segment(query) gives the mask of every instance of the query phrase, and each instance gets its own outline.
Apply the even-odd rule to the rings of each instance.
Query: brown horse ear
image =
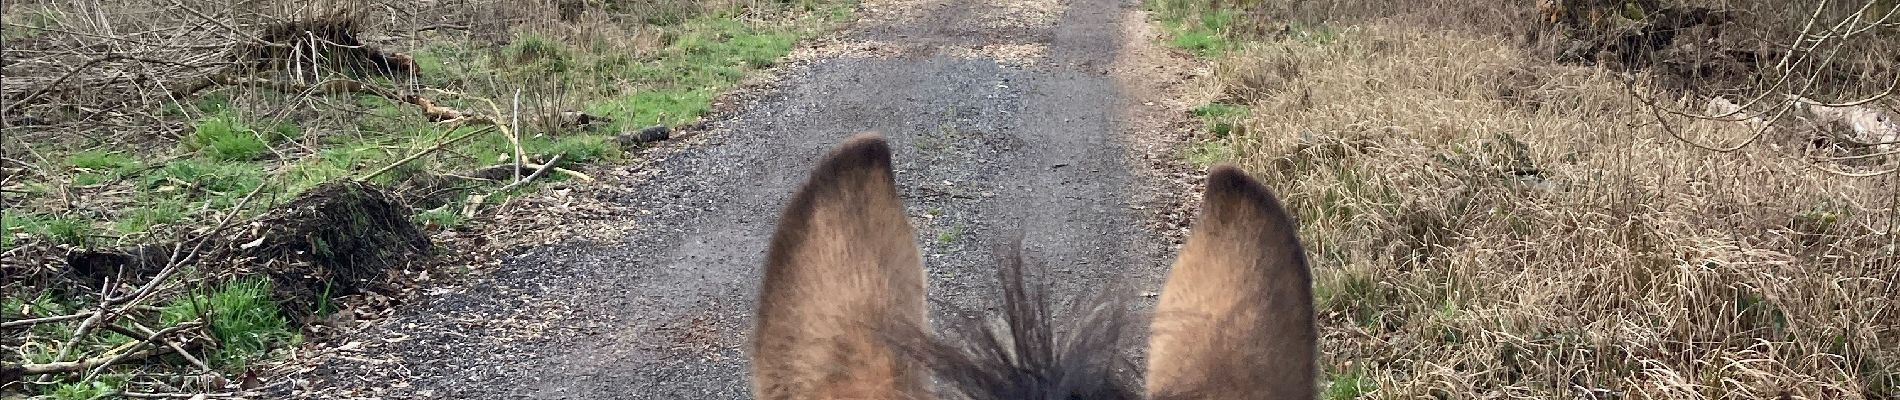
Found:
[[[1312,399],[1316,396],[1317,336],[1311,292],[1311,277],[1297,231],[1288,213],[1266,188],[1235,167],[1223,165],[1211,169],[1200,215],[1185,246],[1170,273],[1152,324],[1147,385],[1151,398],[1287,399]]]
[[[752,353],[754,395],[761,399],[893,399],[920,398],[923,394],[923,371],[898,353],[888,339],[896,329],[918,329],[925,325],[924,288],[921,263],[912,228],[895,187],[889,146],[880,135],[869,133],[854,136],[832,151],[820,164],[784,210],[768,251],[757,311]]]

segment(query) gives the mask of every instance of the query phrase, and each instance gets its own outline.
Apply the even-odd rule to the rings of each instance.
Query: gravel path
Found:
[[[1158,57],[1135,3],[1123,0],[1011,1],[945,0],[866,1],[860,22],[848,31],[801,49],[768,85],[737,97],[701,134],[640,156],[644,161],[598,184],[623,186],[597,198],[629,217],[568,225],[562,241],[519,249],[491,272],[457,286],[441,288],[399,307],[394,314],[337,339],[296,375],[304,397],[463,398],[747,398],[745,345],[765,247],[780,208],[820,155],[851,133],[867,130],[883,131],[893,144],[900,188],[919,232],[933,299],[975,310],[995,302],[993,247],[1021,231],[1029,259],[1047,266],[1055,300],[1072,298],[1114,281],[1156,291],[1185,214],[1178,195],[1192,177],[1176,164],[1144,161],[1177,158],[1159,138],[1177,137],[1185,125],[1174,103],[1155,89],[1184,79],[1177,66],[1152,64]]]

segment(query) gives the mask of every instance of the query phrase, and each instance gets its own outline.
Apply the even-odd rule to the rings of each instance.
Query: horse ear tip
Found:
[[[835,167],[841,168],[858,167],[889,167],[892,159],[890,147],[887,140],[880,134],[876,132],[863,132],[852,136],[843,144],[837,147],[829,158],[831,164]]]
[[[1213,182],[1228,181],[1240,179],[1246,179],[1245,171],[1233,164],[1227,163],[1216,164],[1209,168],[1209,181]]]
[[[1235,165],[1223,163],[1210,167],[1206,185],[1208,193],[1213,194],[1217,193],[1243,196],[1255,201],[1273,199],[1270,193],[1262,184]]]

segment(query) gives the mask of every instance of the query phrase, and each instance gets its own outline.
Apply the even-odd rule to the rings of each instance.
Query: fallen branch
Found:
[[[529,175],[497,190],[496,192],[505,192],[537,178],[543,175],[550,170],[556,168],[554,167],[565,155],[555,155],[549,162],[537,169]]]
[[[582,181],[592,182],[597,180],[590,175],[580,172],[556,166],[551,166],[552,170]],[[485,175],[483,171],[490,171],[500,169],[512,168],[512,164],[497,164],[476,169],[469,175],[481,176]],[[523,161],[522,166],[528,169],[539,169],[548,166],[531,162]],[[497,178],[481,178],[485,180],[500,180]]]
[[[665,125],[654,125],[634,131],[622,133],[616,136],[615,139],[622,147],[629,147],[644,143],[666,140],[671,137],[671,130]]]
[[[89,334],[95,325],[109,322],[102,322],[110,315],[117,315],[109,313],[112,297],[107,297],[108,305],[103,305],[91,313],[76,326],[70,337],[81,338]],[[53,360],[56,361],[66,359],[77,340],[61,343]],[[102,297],[109,293],[109,286],[102,288]],[[156,283],[159,279],[155,279],[152,283]]]
[[[190,321],[178,324],[153,333],[132,348],[146,347],[153,353],[137,356],[141,359],[152,355],[165,353],[169,350],[183,351],[182,347],[172,346],[159,347],[159,343],[165,343],[164,337],[168,335],[188,329],[195,328],[202,325],[197,321]],[[107,359],[92,366],[88,378],[98,375],[105,368],[123,361],[132,360],[133,353],[122,353],[116,356]]]
[[[135,392],[119,392],[118,395],[126,397],[137,398],[170,398],[191,399],[239,397],[237,393],[157,393]]]
[[[555,171],[583,181],[591,182],[596,180],[589,175],[576,171],[556,166],[548,165],[547,167]],[[523,165],[529,168],[540,168],[544,166],[531,163],[527,163]]]
[[[4,110],[0,110],[0,114],[6,114],[11,115],[13,111],[42,95],[51,89],[58,86],[79,73],[107,61],[117,60],[123,56],[115,53],[110,53],[103,56],[92,59],[70,70],[50,83],[42,86],[37,90],[25,96],[21,99],[7,106]]]
[[[186,350],[185,346],[177,342],[163,338],[161,334],[135,322],[130,323],[137,331],[108,324],[108,329],[126,336],[142,340],[150,340],[165,345],[194,365],[198,367],[203,371],[210,371],[211,369],[206,362],[194,356]]]
[[[41,364],[24,364],[20,366],[25,375],[37,375],[76,372],[94,368],[108,366],[119,362],[140,360],[169,352],[169,348],[151,347],[136,351],[92,358],[75,361],[57,362]]]
[[[513,177],[514,182],[509,187],[516,185],[523,181],[522,174],[523,168],[522,164],[525,160],[525,154],[518,133],[513,128],[518,127],[521,89],[517,88],[514,93],[508,128],[504,130],[514,150],[513,169]],[[539,175],[539,170],[534,174]]]
[[[462,30],[464,31],[469,30],[469,27],[464,25],[444,24],[436,24],[415,28],[410,31],[415,33],[439,30]]]
[[[0,329],[9,329],[29,327],[37,324],[58,322],[85,318],[91,315],[91,313],[86,313],[82,314],[77,314],[47,317],[16,320],[12,321],[0,322]]]

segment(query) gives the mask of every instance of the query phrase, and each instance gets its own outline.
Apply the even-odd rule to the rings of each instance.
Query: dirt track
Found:
[[[861,21],[845,33],[802,50],[765,86],[710,121],[704,133],[644,154],[636,173],[594,184],[626,186],[601,201],[635,216],[622,221],[574,223],[556,244],[521,249],[490,274],[402,305],[394,315],[336,340],[334,346],[358,343],[321,359],[296,378],[307,379],[305,397],[462,398],[747,398],[745,346],[763,253],[778,210],[821,153],[852,133],[869,129],[886,133],[896,150],[897,176],[925,253],[931,297],[968,309],[994,304],[992,249],[1020,230],[1029,260],[1048,266],[1056,299],[1068,299],[1114,281],[1130,283],[1139,291],[1156,291],[1183,214],[1179,195],[1185,175],[1177,165],[1142,160],[1174,157],[1167,142],[1182,130],[1181,112],[1162,91],[1184,77],[1180,60],[1156,49],[1135,3],[1116,0],[1029,1],[906,0],[866,2]]]

